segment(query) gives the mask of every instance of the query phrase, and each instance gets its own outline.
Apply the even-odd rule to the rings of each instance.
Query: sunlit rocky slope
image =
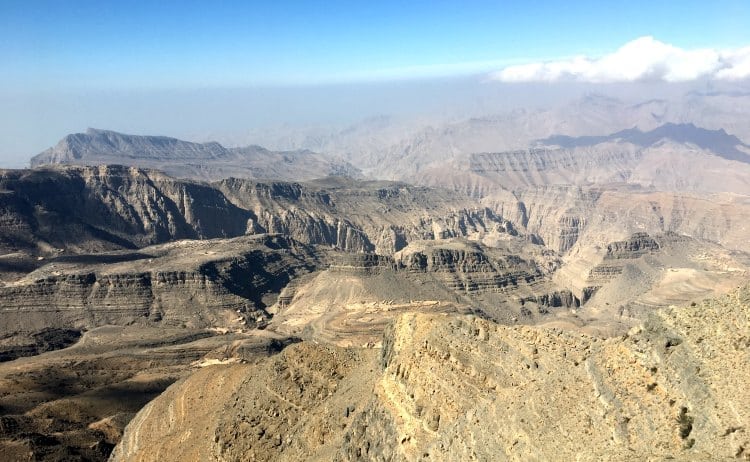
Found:
[[[411,314],[401,316],[385,334],[382,351],[344,349],[307,343],[291,346],[281,354],[253,366],[234,365],[203,371],[173,386],[146,407],[130,423],[111,460],[117,461],[198,460],[553,460],[641,460],[654,459],[711,460],[750,459],[747,430],[750,420],[747,390],[750,338],[750,293],[746,287],[716,300],[657,311],[626,335],[605,340],[561,329],[533,327],[506,327],[468,316]]]

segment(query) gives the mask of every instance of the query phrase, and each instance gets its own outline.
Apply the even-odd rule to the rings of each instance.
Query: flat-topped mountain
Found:
[[[67,135],[54,147],[48,149],[31,159],[31,166],[54,163],[67,164],[73,164],[77,162],[118,163],[126,163],[130,159],[162,161],[167,160],[213,160],[231,157],[232,152],[216,142],[202,143],[194,143],[164,136],[141,136],[124,134],[113,131],[90,128],[84,133],[78,133]]]
[[[346,162],[328,158],[308,150],[286,151],[270,151],[256,145],[238,148],[226,148],[217,142],[195,143],[163,136],[140,136],[89,128],[86,132],[68,135],[56,145],[31,158],[31,167],[50,164],[93,165],[115,164],[160,169],[173,176],[209,180],[214,180],[229,177],[266,178],[304,180],[336,175],[359,176],[358,170]]]

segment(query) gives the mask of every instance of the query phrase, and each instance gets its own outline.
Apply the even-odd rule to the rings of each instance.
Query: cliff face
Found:
[[[4,335],[32,335],[33,331],[50,328],[83,330],[105,325],[155,325],[194,328],[224,328],[232,330],[244,330],[264,325],[270,317],[265,308],[274,303],[281,289],[294,277],[315,270],[320,263],[317,255],[310,248],[280,236],[249,236],[229,240],[211,241],[180,241],[169,244],[144,248],[138,253],[127,252],[59,258],[19,280],[0,287],[0,296],[3,301],[0,331]]]
[[[11,249],[28,249],[49,253],[53,249],[80,252],[103,249],[136,248],[178,239],[200,239],[238,236],[257,233],[283,233],[303,243],[328,245],[347,251],[375,251],[388,255],[402,248],[411,240],[454,237],[483,232],[516,232],[508,221],[466,198],[445,192],[391,183],[329,182],[306,184],[229,179],[213,185],[173,179],[158,172],[118,166],[53,168],[33,170],[3,171],[0,177],[0,244]]]
[[[403,248],[411,241],[425,239],[441,239],[465,236],[477,233],[496,232],[517,235],[516,231],[508,220],[466,197],[441,190],[386,182],[357,182],[328,179],[305,185],[290,183],[260,183],[250,180],[229,179],[218,182],[218,187],[233,204],[254,214],[256,220],[253,224],[263,231],[287,233],[301,242],[324,243],[348,251],[362,251],[391,254]]]
[[[638,232],[646,232],[652,235],[669,232],[716,242],[729,249],[745,251],[750,251],[744,224],[750,215],[750,199],[745,195],[723,193],[663,192],[647,189],[624,187],[601,188],[595,187],[560,186],[555,185],[529,188],[511,194],[506,191],[496,191],[480,199],[480,203],[512,223],[519,233],[526,235],[561,253],[569,253],[574,247],[583,248],[608,245],[613,239],[622,240]]]
[[[233,206],[219,192],[207,185],[178,181],[156,172],[116,166],[4,171],[0,177],[0,187],[5,193],[0,196],[0,210],[5,222],[13,225],[2,228],[2,241],[6,246],[25,247],[37,247],[36,239],[56,248],[69,248],[74,251],[101,248],[135,248],[176,239],[226,237],[243,235],[247,228],[248,213]]]
[[[614,242],[608,245],[605,259],[631,259],[639,257],[650,252],[654,252],[659,250],[660,246],[658,242],[652,238],[646,233],[636,233],[626,240]]]
[[[559,261],[554,254],[545,252],[538,246],[516,239],[509,241],[505,247],[489,248],[479,243],[458,239],[441,241],[419,241],[411,244],[391,257],[373,254],[334,253],[328,256],[329,268],[310,277],[295,281],[283,290],[277,305],[271,307],[274,317],[268,326],[269,330],[313,341],[345,346],[374,345],[380,343],[384,327],[403,312],[445,312],[476,313],[482,317],[505,323],[540,322],[544,319],[554,319],[564,308],[577,307],[580,302],[567,290],[551,283],[549,270]]]
[[[398,263],[407,271],[414,273],[431,273],[442,281],[450,289],[462,294],[479,294],[489,292],[501,292],[508,288],[532,283],[543,278],[543,274],[540,268],[545,266],[543,261],[537,263],[532,260],[525,260],[517,255],[495,253],[476,244],[469,243],[463,244],[458,241],[450,243],[431,245],[425,242],[406,248],[397,254]]]
[[[673,232],[715,241],[731,249],[747,250],[747,240],[740,224],[750,213],[750,205],[744,196],[728,195],[713,196],[707,200],[697,196],[639,191],[606,191],[568,186],[545,186],[517,193],[497,192],[479,201],[448,191],[383,182],[359,182],[332,179],[308,184],[230,179],[212,185],[176,180],[154,171],[112,166],[106,167],[73,167],[1,172],[0,184],[0,246],[8,252],[22,250],[45,256],[57,255],[59,249],[75,253],[113,249],[136,248],[177,239],[205,239],[257,233],[283,233],[303,243],[320,244],[354,252],[373,252],[389,256],[417,240],[501,234],[524,235],[533,242],[542,243],[563,254],[571,251],[582,238],[585,246],[604,245],[637,232]]]
[[[470,460],[561,460],[624,460],[659,458],[694,460],[750,459],[746,429],[750,423],[745,383],[749,380],[750,292],[747,288],[693,307],[660,310],[626,336],[603,340],[578,333],[534,327],[505,327],[470,316],[410,314],[401,316],[386,333],[379,359],[368,350],[349,350],[302,343],[285,349],[283,353],[257,366],[239,366],[202,372],[174,385],[135,416],[111,460],[182,460],[196,456],[203,460]]]
[[[590,149],[562,149],[534,148],[526,150],[492,153],[481,153],[469,155],[468,168],[469,172],[494,180],[505,187],[516,190],[529,186],[559,184],[571,184],[575,185],[616,183],[626,181],[643,156],[643,152],[633,145],[623,144],[609,144]]]
[[[554,185],[531,188],[511,194],[503,191],[495,192],[479,201],[513,223],[520,232],[524,232],[533,240],[563,254],[571,249],[582,235],[592,217],[599,213],[597,203],[601,194],[598,189],[589,189],[572,186],[558,186]]]

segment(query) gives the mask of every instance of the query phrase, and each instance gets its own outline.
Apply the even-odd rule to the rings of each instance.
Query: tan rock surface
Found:
[[[26,460],[45,461],[80,460],[105,460],[121,437],[126,425],[142,407],[161,393],[178,378],[186,377],[206,363],[249,362],[276,353],[294,339],[285,339],[260,330],[245,334],[228,333],[220,336],[216,331],[168,327],[108,326],[86,331],[76,345],[63,349],[0,363],[0,458],[4,461]]]
[[[750,287],[746,287],[721,298],[690,306],[659,310],[625,336],[603,340],[580,333],[551,328],[502,326],[470,316],[431,314],[403,314],[386,333],[380,359],[373,350],[344,349],[304,343],[292,346],[257,366],[212,366],[173,386],[142,410],[127,429],[111,460],[185,460],[184,456],[199,455],[205,460],[660,460],[750,460],[750,395],[746,386],[750,381]]]

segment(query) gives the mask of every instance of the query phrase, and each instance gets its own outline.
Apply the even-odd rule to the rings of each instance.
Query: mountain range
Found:
[[[298,180],[311,179],[335,175],[359,176],[359,171],[347,162],[326,157],[306,150],[288,151],[270,151],[259,146],[250,146],[239,148],[226,148],[216,142],[194,143],[162,136],[138,136],[90,128],[84,133],[71,134],[65,137],[56,145],[33,157],[30,162],[32,167],[51,164],[82,165],[98,165],[115,164],[159,169],[173,176],[209,180],[223,179],[229,176],[255,178],[293,179]]]
[[[377,117],[336,132],[288,133],[265,148],[249,143],[243,148],[94,129],[70,135],[32,159],[30,169],[0,171],[0,450],[7,460],[516,460],[747,459],[749,453],[747,396],[750,239],[750,118],[743,93],[691,93],[679,101],[654,100],[632,103],[594,94],[552,109],[519,109],[496,115],[444,122]]]
[[[693,123],[683,124],[667,123],[652,130],[644,132],[637,128],[628,129],[604,136],[587,136],[573,137],[561,135],[552,136],[538,141],[542,145],[555,145],[565,148],[589,147],[608,142],[619,142],[632,144],[643,148],[650,147],[664,141],[671,141],[682,144],[692,145],[713,153],[728,160],[750,163],[750,145],[744,143],[735,136],[727,134],[724,129],[714,130],[708,130],[697,127]]]

